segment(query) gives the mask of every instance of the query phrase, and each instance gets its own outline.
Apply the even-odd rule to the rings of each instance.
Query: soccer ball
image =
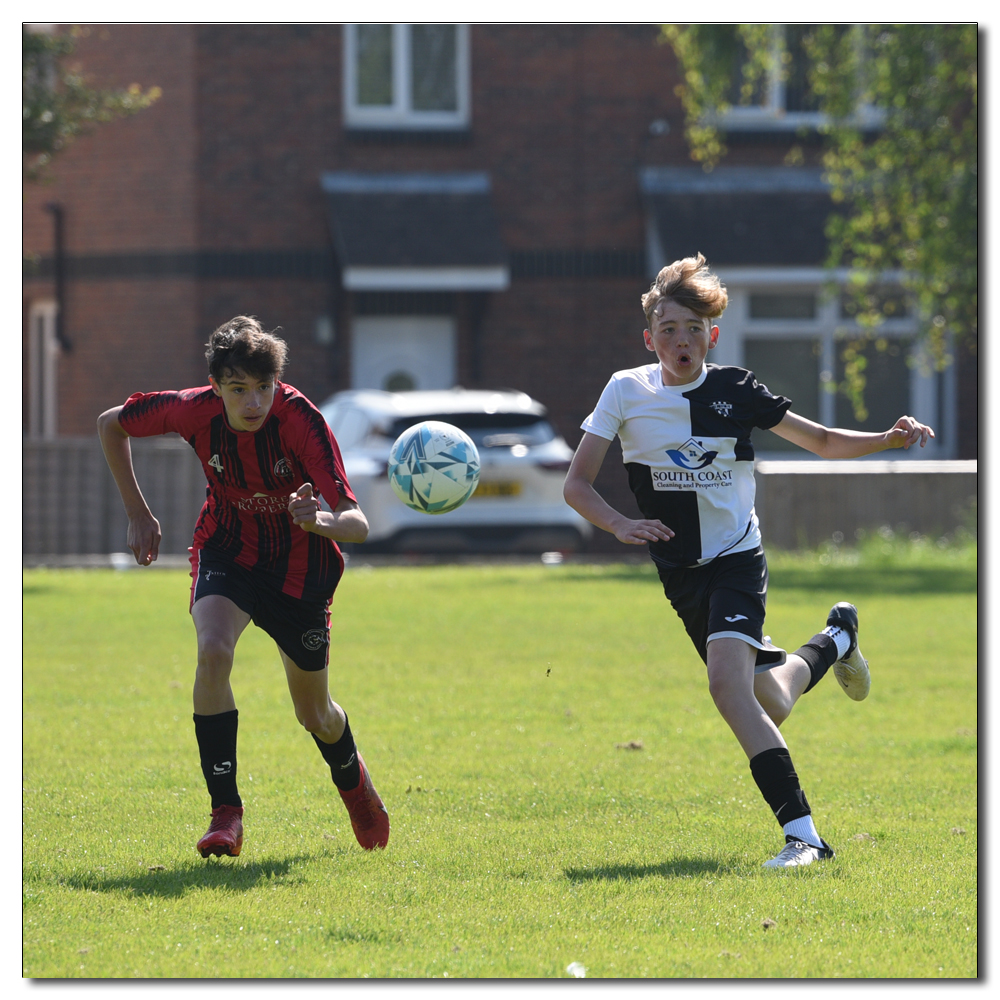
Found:
[[[476,446],[469,436],[459,428],[441,421],[428,420],[412,425],[398,437],[391,449],[388,462],[388,478],[394,492],[409,508],[430,514],[441,514],[457,509],[473,494],[479,482],[480,460]]]

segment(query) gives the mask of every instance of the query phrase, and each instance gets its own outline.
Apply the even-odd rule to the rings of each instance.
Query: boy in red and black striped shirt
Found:
[[[197,847],[202,855],[239,855],[242,843],[242,804],[236,782],[237,711],[230,681],[236,642],[251,620],[276,640],[298,720],[313,735],[348,809],[356,837],[364,848],[385,847],[389,832],[388,815],[357,750],[345,712],[329,697],[328,680],[330,603],[345,566],[337,542],[360,542],[367,538],[368,524],[347,482],[338,446],[321,414],[303,394],[279,381],[288,355],[284,341],[262,330],[256,319],[239,316],[215,330],[208,344],[209,387],[139,394],[100,415],[98,426],[102,445],[129,517],[128,544],[142,567],[156,560],[161,532],[142,495],[133,470],[128,437],[179,433],[200,458],[208,481],[207,498],[198,519],[191,549],[191,612],[198,636],[198,663],[194,687],[194,720],[203,773],[212,799],[212,823]]]

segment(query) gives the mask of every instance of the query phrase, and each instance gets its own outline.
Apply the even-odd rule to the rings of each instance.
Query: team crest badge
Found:
[[[293,472],[289,462],[285,457],[281,457],[274,465],[274,474],[285,478],[293,476]]]
[[[318,650],[324,645],[329,644],[329,635],[327,629],[312,629],[302,634],[301,639],[303,645],[307,650],[312,651]]]
[[[733,406],[733,404],[727,401],[714,401],[710,404],[710,408],[718,414],[724,417],[729,417]]]

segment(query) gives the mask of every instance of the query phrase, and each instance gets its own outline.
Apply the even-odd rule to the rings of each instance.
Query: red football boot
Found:
[[[212,810],[212,819],[209,829],[197,844],[197,849],[205,859],[212,855],[220,856],[225,855],[236,857],[240,854],[243,840],[243,826],[242,822],[243,808],[229,805],[222,805]]]
[[[373,786],[363,759],[359,753],[358,758],[361,774],[359,785],[351,791],[338,790],[347,808],[355,835],[360,845],[367,850],[386,847],[388,841],[390,828],[389,820],[386,808]]]

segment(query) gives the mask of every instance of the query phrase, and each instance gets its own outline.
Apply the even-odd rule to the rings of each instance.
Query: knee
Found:
[[[206,637],[199,643],[198,654],[198,674],[204,680],[215,680],[228,678],[232,668],[234,651],[232,645],[227,641],[214,637]]]
[[[730,676],[724,671],[715,672],[709,671],[709,692],[717,708],[724,716],[738,694]]]

